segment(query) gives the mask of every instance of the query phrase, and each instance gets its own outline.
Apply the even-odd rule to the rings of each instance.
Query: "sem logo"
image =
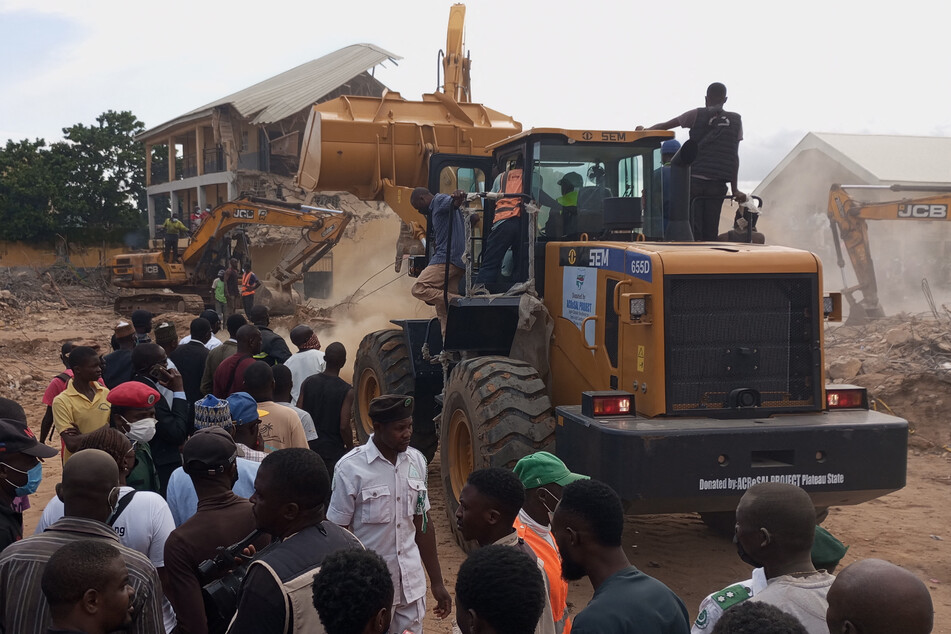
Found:
[[[601,132],[601,141],[626,141],[626,133],[622,132]]]
[[[589,131],[584,131],[586,132],[583,132],[581,136],[582,136],[583,140],[589,141],[593,138],[593,134]]]
[[[598,248],[589,250],[589,266],[599,268],[608,267],[610,251],[605,248]]]
[[[234,210],[234,217],[244,219],[253,220],[255,216],[254,210],[248,209],[239,209]]]
[[[576,263],[577,259],[577,254],[575,250],[576,249],[571,249],[568,253],[568,261],[570,265],[574,265]]]
[[[898,210],[898,218],[943,219],[948,218],[948,206],[945,204],[900,204]]]

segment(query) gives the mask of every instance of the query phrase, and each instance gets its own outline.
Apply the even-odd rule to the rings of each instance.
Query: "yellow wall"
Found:
[[[27,266],[51,266],[57,261],[57,253],[55,247],[47,245],[0,241],[0,267]],[[80,268],[97,267],[105,264],[110,257],[125,252],[129,252],[128,248],[122,245],[109,245],[104,249],[100,247],[83,247],[79,245],[69,244],[69,259],[73,266]]]

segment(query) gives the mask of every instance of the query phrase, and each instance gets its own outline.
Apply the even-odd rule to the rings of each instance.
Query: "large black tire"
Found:
[[[353,376],[355,391],[353,420],[356,433],[361,443],[365,443],[373,431],[372,422],[367,414],[370,401],[381,394],[402,394],[415,396],[415,378],[412,372],[408,348],[405,342],[404,331],[397,329],[375,331],[365,336],[361,342],[356,357]],[[438,438],[435,432],[426,432],[422,425],[415,425],[411,445],[422,453],[428,462],[432,461],[436,451]]]
[[[440,427],[441,471],[450,526],[457,543],[466,551],[469,547],[458,531],[455,518],[460,492],[472,471],[489,467],[513,468],[517,461],[526,455],[539,451],[554,451],[555,423],[552,405],[545,385],[535,368],[524,362],[501,356],[489,356],[463,361],[452,370],[445,391],[445,400]]]

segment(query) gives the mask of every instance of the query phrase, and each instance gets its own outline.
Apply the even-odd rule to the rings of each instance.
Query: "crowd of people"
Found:
[[[810,496],[798,487],[779,483],[757,484],[746,491],[736,510],[735,540],[740,558],[752,567],[751,577],[706,596],[693,623],[675,591],[632,565],[622,544],[624,516],[621,500],[608,485],[571,471],[555,455],[541,451],[522,457],[513,467],[474,470],[459,493],[455,528],[472,549],[456,576],[453,594],[441,572],[428,492],[427,463],[412,446],[414,398],[407,395],[384,394],[368,404],[373,433],[365,444],[354,446],[351,416],[354,389],[338,375],[348,359],[342,343],[322,347],[314,329],[303,323],[289,332],[295,354],[271,327],[265,305],[226,318],[227,341],[217,339],[223,321],[214,310],[192,319],[188,335],[179,339],[174,326],[140,310],[116,324],[110,352],[103,357],[95,346],[65,343],[61,351],[66,370],[52,379],[42,401],[47,407],[39,440],[32,432],[21,404],[0,398],[0,632],[275,633],[304,632],[421,634],[427,609],[462,633],[801,633],[928,633],[933,627],[933,607],[927,587],[911,572],[879,559],[860,560],[832,575],[847,548],[818,525]],[[63,475],[32,536],[23,537],[23,512],[42,479],[43,460],[62,459]],[[581,610],[568,603],[568,582],[585,578],[595,592]],[[47,445],[52,429],[58,433],[59,448]]]

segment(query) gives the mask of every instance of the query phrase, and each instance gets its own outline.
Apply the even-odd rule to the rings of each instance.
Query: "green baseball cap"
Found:
[[[814,565],[817,569],[826,569],[837,566],[846,553],[848,549],[843,543],[822,527],[817,525],[815,528],[815,536],[813,546],[811,550],[811,558]]]
[[[519,478],[527,490],[554,483],[563,486],[578,480],[589,479],[586,475],[572,473],[560,459],[548,452],[541,451],[524,457],[518,461],[514,468],[514,472]]]

